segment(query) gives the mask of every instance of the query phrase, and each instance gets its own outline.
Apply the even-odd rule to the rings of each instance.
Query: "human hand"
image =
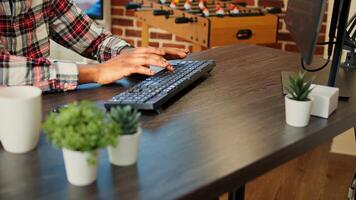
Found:
[[[163,57],[166,59],[182,59],[186,57],[190,52],[188,49],[173,48],[167,47],[158,48],[150,47],[141,47],[137,48],[127,48],[122,50],[121,54],[134,53],[139,53],[154,52],[154,53]]]
[[[103,63],[97,65],[91,68],[79,67],[79,83],[95,82],[101,84],[108,84],[116,81],[132,74],[136,73],[146,75],[153,75],[156,73],[150,69],[149,66],[152,65],[164,68],[173,72],[173,68],[166,59],[167,58],[175,59],[178,58],[185,58],[189,52],[189,50],[180,49],[174,48],[163,48],[143,47],[138,48],[129,48],[125,49],[117,56]]]

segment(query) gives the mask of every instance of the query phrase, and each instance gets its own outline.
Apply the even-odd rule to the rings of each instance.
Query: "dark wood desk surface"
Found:
[[[145,115],[142,121],[144,132],[141,139],[138,163],[134,166],[122,168],[109,165],[106,151],[101,151],[101,156],[97,182],[90,186],[82,188],[71,186],[66,180],[61,151],[53,148],[42,137],[38,149],[23,155],[11,155],[0,148],[0,199],[122,199],[126,200],[139,199],[174,199],[178,198],[195,199],[209,199],[231,190],[275,167],[315,147],[341,133],[356,124],[356,98],[340,102],[338,110],[327,120],[313,117],[309,126],[305,128],[294,128],[285,124],[284,99],[281,93],[280,72],[284,70],[297,71],[299,66],[299,55],[262,47],[250,46],[230,46],[222,48],[214,49],[191,55],[195,59],[216,59],[217,65],[210,77],[195,85],[194,89],[179,98],[159,115]],[[45,114],[57,105],[83,99],[96,100],[105,100],[132,84],[132,81],[122,81],[115,85],[94,88],[59,94],[43,95],[43,105]],[[317,59],[316,63],[322,63],[321,59]]]

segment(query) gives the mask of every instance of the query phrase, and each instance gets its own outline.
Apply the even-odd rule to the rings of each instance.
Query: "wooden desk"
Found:
[[[0,199],[129,199],[209,199],[236,188],[273,168],[314,148],[356,124],[356,98],[352,98],[347,102],[339,102],[339,109],[327,120],[313,117],[309,126],[305,128],[294,128],[285,124],[284,107],[284,99],[281,93],[280,72],[284,70],[299,70],[299,58],[297,54],[283,52],[263,47],[249,46],[231,46],[209,50],[191,55],[195,59],[215,59],[217,64],[210,77],[196,85],[194,89],[183,95],[159,115],[145,115],[142,120],[144,131],[140,145],[139,158],[136,166],[122,168],[110,166],[106,152],[102,151],[97,183],[83,188],[71,186],[66,180],[61,151],[53,148],[42,137],[38,149],[23,155],[13,155],[0,150]],[[43,95],[44,114],[57,105],[81,99],[106,100],[134,82],[125,80],[115,85],[94,88],[59,94]],[[323,61],[316,59],[316,63]]]

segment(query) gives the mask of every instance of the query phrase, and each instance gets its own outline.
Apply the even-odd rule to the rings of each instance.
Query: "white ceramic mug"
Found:
[[[12,87],[0,87],[0,140],[5,150],[11,153],[25,153],[34,149],[37,145],[39,140],[41,125],[42,110],[41,99],[41,90],[38,88],[30,86],[14,86]]]

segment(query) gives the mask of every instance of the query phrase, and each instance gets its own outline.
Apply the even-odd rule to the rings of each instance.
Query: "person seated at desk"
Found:
[[[0,86],[27,85],[32,85],[40,88],[44,91],[65,91],[75,89],[78,84],[94,82],[101,84],[109,84],[131,74],[136,73],[147,75],[154,75],[153,71],[148,68],[149,65],[155,65],[170,70],[174,70],[166,59],[171,58],[185,58],[190,50],[171,48],[155,48],[151,47],[141,48],[134,48],[124,41],[101,28],[74,4],[72,0],[1,0],[0,5]],[[100,62],[95,65],[79,65],[72,63],[51,62],[48,58],[50,49],[50,38],[65,47],[73,50],[83,56]]]

